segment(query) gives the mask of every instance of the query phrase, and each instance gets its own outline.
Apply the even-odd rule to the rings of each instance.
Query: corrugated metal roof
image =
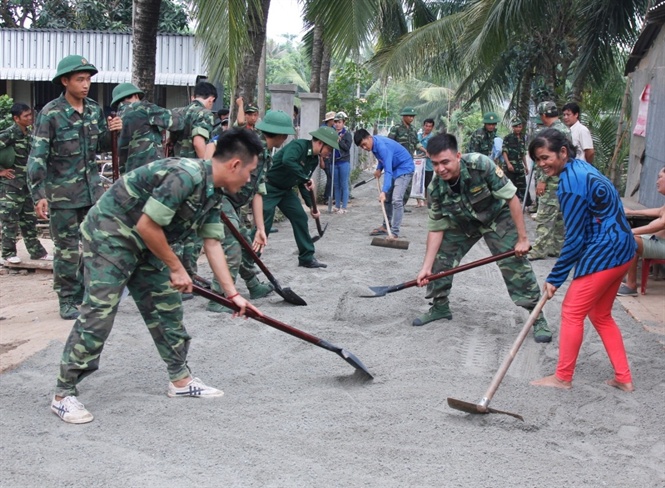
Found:
[[[624,73],[626,76],[634,71],[639,63],[651,47],[653,42],[658,35],[665,21],[665,1],[661,1],[652,6],[647,12],[645,19],[645,25],[636,42],[627,61]]]
[[[95,82],[114,83],[131,81],[132,46],[132,35],[128,33],[89,31],[70,31],[31,29],[0,29],[0,79],[36,81],[50,81],[55,75],[58,62],[68,54],[79,54],[88,59],[100,71],[95,77]],[[203,51],[195,45],[194,35],[160,34],[157,39],[156,60],[156,85],[187,86],[194,85],[198,76],[205,76],[207,71],[203,59]]]

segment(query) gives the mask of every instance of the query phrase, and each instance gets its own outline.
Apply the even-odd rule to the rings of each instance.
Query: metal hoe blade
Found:
[[[500,410],[481,405],[463,401],[448,397],[447,402],[449,406],[454,409],[473,414],[484,414],[493,413],[509,415],[522,421],[525,421],[521,415],[514,413]]]

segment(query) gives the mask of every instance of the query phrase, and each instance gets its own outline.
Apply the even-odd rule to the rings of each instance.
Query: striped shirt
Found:
[[[617,191],[610,181],[593,166],[581,160],[573,160],[566,163],[561,174],[557,194],[566,230],[564,244],[558,259],[546,281],[557,287],[561,286],[566,280],[571,269],[575,266],[574,278],[580,277],[619,266],[632,259],[636,251],[636,243],[627,220]]]

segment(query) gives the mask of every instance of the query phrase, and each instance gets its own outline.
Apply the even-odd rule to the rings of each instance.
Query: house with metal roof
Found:
[[[663,206],[662,196],[657,192],[655,185],[658,173],[665,165],[665,27],[665,0],[655,3],[647,12],[643,29],[627,61],[625,73],[630,78],[632,94],[632,119],[630,153],[625,196],[635,200],[649,208]]]
[[[112,89],[119,83],[131,82],[132,50],[132,33],[43,29],[0,29],[0,95],[7,94],[17,101],[22,101],[38,109],[61,94],[62,88],[50,83],[56,72],[58,62],[67,55],[78,54],[88,59],[100,71],[94,77],[89,96],[105,107],[110,106]],[[155,88],[155,103],[167,107],[183,106],[188,104],[194,86],[200,78],[205,78],[207,71],[203,57],[203,51],[195,42],[194,35],[159,34],[157,38]]]

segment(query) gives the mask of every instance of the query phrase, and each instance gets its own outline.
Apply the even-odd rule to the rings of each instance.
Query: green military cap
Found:
[[[244,112],[247,114],[248,113],[256,113],[259,111],[257,107],[253,105],[249,104],[246,104],[244,108]]]
[[[308,133],[313,137],[334,148],[335,149],[339,150],[338,138],[338,134],[334,129],[330,127],[325,126],[323,127],[319,127],[316,131]]]
[[[117,104],[124,99],[133,95],[138,94],[141,99],[144,97],[144,92],[131,83],[121,83],[114,88],[112,94],[112,100],[111,105],[113,108]]]
[[[556,104],[552,101],[543,101],[538,106],[538,114],[556,118],[559,114]]]
[[[499,121],[499,116],[494,112],[488,112],[483,115],[483,123],[486,124],[497,124]]]
[[[344,120],[348,119],[348,117],[346,113],[342,111],[335,113],[334,119],[335,121],[340,120]]]
[[[256,124],[256,128],[267,133],[283,135],[294,135],[295,131],[291,117],[283,111],[279,110],[269,110],[263,119]]]
[[[0,168],[4,169],[8,169],[13,167],[15,163],[15,151],[13,145],[0,149]]]
[[[401,111],[399,115],[402,116],[416,116],[416,110],[412,107],[404,107]]]
[[[518,117],[515,117],[511,119],[511,127],[514,127],[519,125],[523,125],[523,121]]]
[[[62,59],[58,64],[56,75],[52,80],[53,83],[57,85],[61,85],[61,77],[71,73],[85,71],[90,72],[92,76],[98,73],[98,71],[95,66],[88,62],[84,57],[77,55],[69,55]]]

